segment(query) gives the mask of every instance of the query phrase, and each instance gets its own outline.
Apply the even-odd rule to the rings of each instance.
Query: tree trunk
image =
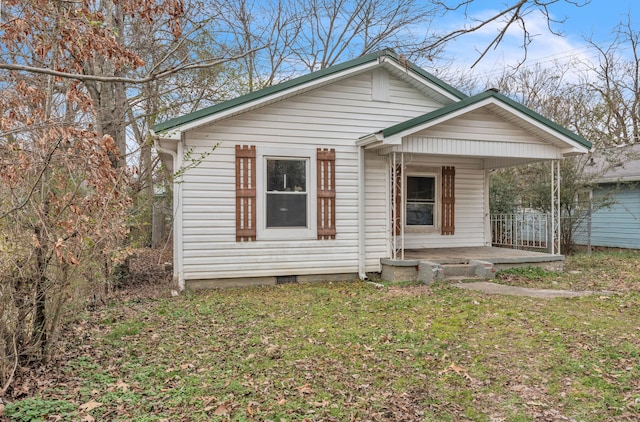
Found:
[[[34,230],[38,245],[35,249],[36,261],[36,270],[33,281],[35,295],[34,300],[33,339],[33,345],[39,349],[40,356],[45,356],[47,346],[46,317],[46,289],[45,285],[47,279],[46,275],[47,267],[47,241],[44,237],[42,229],[38,226]],[[45,201],[45,212],[47,205]]]

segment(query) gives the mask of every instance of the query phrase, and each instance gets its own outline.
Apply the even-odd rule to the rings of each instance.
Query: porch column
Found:
[[[550,252],[554,255],[560,255],[561,231],[560,193],[560,186],[561,182],[560,173],[560,160],[551,160],[551,199],[550,203],[551,217],[551,248]]]
[[[404,202],[404,153],[397,154],[395,151],[390,156],[391,196],[390,200],[391,212],[391,221],[392,259],[400,259],[404,260],[404,214],[403,210]]]

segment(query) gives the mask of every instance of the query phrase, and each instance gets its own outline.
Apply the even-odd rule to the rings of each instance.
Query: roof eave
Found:
[[[200,126],[205,125],[232,115],[238,114],[250,109],[259,107],[263,105],[291,95],[297,92],[302,92],[320,84],[327,84],[335,80],[342,79],[361,72],[365,71],[378,65],[376,61],[369,61],[352,67],[339,72],[332,72],[328,74],[320,79],[316,78],[310,80],[306,82],[300,82],[289,87],[276,85],[248,94],[239,97],[179,118],[169,120],[169,121],[154,126],[155,132],[174,129],[183,132],[188,131]],[[282,84],[290,85],[287,81]],[[276,90],[271,88],[280,88]]]
[[[568,146],[565,150],[567,155],[588,153],[593,148],[589,141],[554,123],[535,112],[492,90],[485,92],[426,114],[382,130],[384,137],[404,137],[419,132],[446,121],[491,104],[499,107],[513,114],[523,121],[536,127],[555,137]]]
[[[154,131],[152,128],[150,131],[151,136],[154,138],[160,139],[164,141],[174,141],[176,142],[181,140],[181,131],[179,130],[173,129],[161,131]]]
[[[453,101],[457,101],[466,97],[466,95],[415,65],[408,62],[389,50],[372,53],[367,55],[277,84],[192,113],[165,121],[154,126],[153,130],[157,133],[173,129],[183,132],[228,116],[242,112],[299,92],[362,72],[375,67],[385,65],[406,71],[408,75],[421,83],[427,85],[440,95]]]

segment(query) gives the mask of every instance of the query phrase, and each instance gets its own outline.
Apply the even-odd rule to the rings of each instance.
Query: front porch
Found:
[[[480,278],[487,279],[494,278],[496,271],[509,268],[532,266],[559,271],[563,268],[564,255],[562,255],[494,247],[459,247],[453,248],[408,249],[404,251],[404,260],[381,259],[382,273],[382,279],[389,281],[420,281],[427,283],[439,280],[461,278]]]

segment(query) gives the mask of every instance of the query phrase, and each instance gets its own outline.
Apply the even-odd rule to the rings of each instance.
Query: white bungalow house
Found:
[[[175,172],[182,168],[174,187],[174,274],[181,288],[342,278],[365,278],[367,273],[380,272],[385,260],[404,261],[405,251],[491,247],[488,204],[489,170],[541,160],[559,160],[566,156],[588,152],[591,143],[493,90],[469,97],[420,68],[386,50],[349,61],[158,124],[153,128],[157,148],[166,165]],[[198,164],[184,168],[195,158]]]

